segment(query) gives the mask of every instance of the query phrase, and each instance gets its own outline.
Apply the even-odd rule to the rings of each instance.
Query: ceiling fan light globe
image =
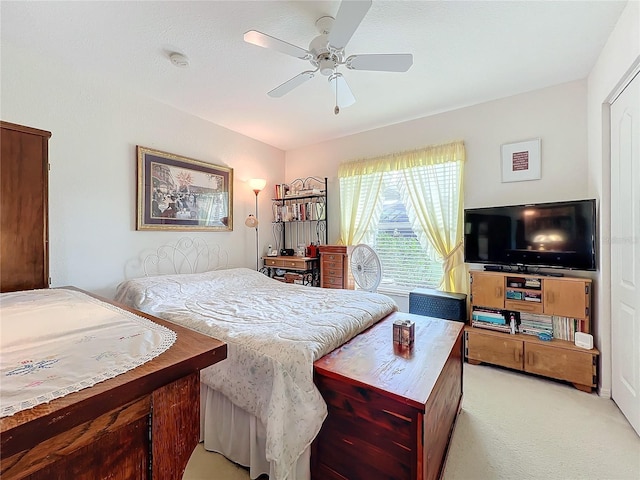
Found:
[[[320,73],[325,76],[330,76],[334,71],[336,65],[334,61],[331,59],[324,59],[320,60],[319,65]]]

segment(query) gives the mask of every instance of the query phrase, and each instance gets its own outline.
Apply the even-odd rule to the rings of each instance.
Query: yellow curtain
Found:
[[[433,246],[443,263],[443,276],[438,290],[461,293],[468,293],[467,271],[463,256],[463,192],[464,164],[467,159],[463,141],[450,144],[429,147],[420,152],[413,152],[404,158],[402,171],[407,185],[410,206],[429,243]],[[457,162],[459,168],[456,175],[443,177],[437,174],[437,165],[447,162]],[[450,196],[453,191],[455,196]]]
[[[387,155],[372,159],[346,163],[340,166],[338,174],[341,184],[341,241],[347,245],[359,243],[378,216],[380,205],[379,197],[384,171],[402,171],[406,182],[410,209],[424,232],[424,236],[436,251],[443,263],[443,276],[439,289],[445,291],[467,293],[468,287],[466,266],[463,257],[463,184],[466,155],[464,143],[460,141],[452,143],[432,146],[412,151]],[[448,185],[439,185],[438,165],[456,161],[459,167],[456,175],[444,178]],[[452,199],[451,192],[456,192]],[[343,189],[343,185],[351,187]]]
[[[383,171],[377,171],[366,162],[359,161],[344,164],[339,167],[338,175],[340,184],[340,238],[338,243],[344,245],[356,245],[363,242],[365,236],[370,229],[376,226],[371,223],[377,223],[382,205],[380,193]]]

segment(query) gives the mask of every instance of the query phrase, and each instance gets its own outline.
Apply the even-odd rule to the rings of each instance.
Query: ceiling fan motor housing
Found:
[[[321,74],[325,76],[331,75],[334,71],[337,65],[341,63],[341,59],[339,55],[331,53],[329,49],[328,38],[328,34],[321,34],[313,39],[310,43],[309,50],[313,57],[311,63],[318,67]]]

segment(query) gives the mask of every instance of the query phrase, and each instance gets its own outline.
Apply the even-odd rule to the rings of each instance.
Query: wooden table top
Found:
[[[441,372],[463,330],[464,323],[399,312],[395,312],[332,352],[317,360],[314,365],[317,374],[370,388],[381,394],[423,410]],[[415,322],[415,341],[412,348],[402,347],[393,342],[393,323],[397,320],[410,320]],[[459,357],[463,352],[455,352]]]
[[[0,419],[0,449],[3,459],[30,446],[87,421],[128,402],[146,395],[163,386],[194,372],[225,359],[227,355],[227,345],[223,342],[172,323],[143,313],[118,303],[93,295],[88,292],[82,292],[136,314],[168,328],[176,333],[177,339],[171,347],[160,355],[144,364],[115,377],[74,393]],[[83,290],[65,286],[81,292]]]

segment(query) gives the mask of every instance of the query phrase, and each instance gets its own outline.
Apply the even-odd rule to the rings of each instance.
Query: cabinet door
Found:
[[[511,338],[507,335],[493,335],[489,333],[485,333],[478,329],[466,329],[466,356],[468,360],[474,360],[478,362],[484,362],[515,369],[522,370],[523,354],[523,341]]]
[[[591,282],[581,281],[573,281],[557,279],[544,279],[544,313],[548,315],[554,315],[577,318],[584,318],[588,316],[587,309],[590,296],[587,292],[587,286]]]
[[[0,291],[7,292],[27,289],[48,288],[48,139],[51,133],[3,122],[0,131],[0,178],[1,182],[0,195],[0,217],[2,237],[0,260]]]
[[[486,307],[504,309],[504,276],[500,275],[486,274],[482,272],[471,272],[471,301],[473,305]]]
[[[525,342],[524,349],[524,370],[528,372],[587,386],[595,386],[595,373],[594,356],[590,353],[532,343]]]

